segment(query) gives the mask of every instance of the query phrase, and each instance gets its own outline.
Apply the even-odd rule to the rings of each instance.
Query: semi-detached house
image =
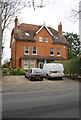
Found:
[[[40,25],[27,24],[21,23],[23,24],[18,25],[18,19],[16,16],[14,23],[15,24],[11,34],[11,41],[10,45],[11,49],[11,68],[16,68],[21,67],[19,68],[26,69],[36,67],[40,67],[45,63],[47,63],[51,61],[58,60],[64,60],[68,59],[68,50],[67,52],[68,43],[64,36],[63,37],[62,30],[62,26],[61,22],[58,26],[58,31],[50,27],[47,27],[44,23],[41,27]]]

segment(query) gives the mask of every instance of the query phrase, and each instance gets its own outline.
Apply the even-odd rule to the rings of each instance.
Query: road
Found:
[[[3,94],[3,118],[79,118],[79,90],[78,88],[74,88],[74,89],[59,90],[41,91],[35,92],[21,93],[5,94]]]

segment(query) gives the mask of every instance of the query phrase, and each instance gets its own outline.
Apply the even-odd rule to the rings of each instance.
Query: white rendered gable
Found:
[[[48,32],[49,32],[52,37],[54,35],[52,33],[45,24],[35,33],[37,34],[45,27]]]

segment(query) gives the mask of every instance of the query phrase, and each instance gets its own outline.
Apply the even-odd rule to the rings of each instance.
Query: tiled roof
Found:
[[[32,59],[45,60],[66,60],[64,58],[56,56],[52,56],[40,55],[42,56],[38,55],[25,55],[19,58],[22,59]]]
[[[36,32],[43,26],[36,25],[28,24],[21,23],[23,24],[21,24],[17,27],[19,28],[17,29],[14,28],[13,32],[14,30],[14,36],[16,40],[20,40],[31,41],[35,41],[35,36]],[[54,29],[50,27],[46,27],[49,29],[49,32],[50,30],[53,35],[52,38],[53,39],[53,43],[59,43],[64,44],[68,44],[68,43],[64,36],[62,35],[60,35],[60,33]],[[29,36],[26,36],[25,33],[29,33]],[[54,38],[56,37],[59,39]]]

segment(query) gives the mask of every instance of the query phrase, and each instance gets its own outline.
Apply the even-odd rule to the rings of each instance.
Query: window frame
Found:
[[[29,55],[30,49],[30,47],[28,46],[24,46],[24,52],[25,55]],[[25,50],[29,51],[27,52],[29,53],[25,53]],[[27,50],[25,47],[28,47]]]
[[[28,64],[28,60],[24,60],[24,65],[24,69],[28,69]],[[25,66],[26,64],[27,66],[26,68]],[[26,61],[27,63],[25,63]]]
[[[39,38],[39,42],[43,42],[43,37],[41,35]]]
[[[57,56],[61,56],[61,52],[61,48],[57,48]],[[60,51],[58,51],[59,49]],[[59,52],[60,54],[58,54]]]
[[[46,37],[45,36],[45,42],[48,42],[49,41],[48,37]],[[48,39],[47,41],[46,38]]]
[[[30,60],[30,69],[35,67],[35,61],[33,60]],[[31,62],[33,61],[33,65]],[[32,66],[33,66],[33,67],[32,68]]]
[[[27,32],[25,32],[25,35],[28,37],[31,35]]]
[[[50,56],[54,56],[54,54],[54,48],[50,48],[50,54]],[[53,54],[51,54],[51,51],[52,53],[53,52]],[[52,52],[51,49],[52,51],[53,49],[53,51]]]
[[[32,47],[32,55],[37,55],[37,47],[34,46],[34,47]],[[33,51],[34,47],[36,48],[36,53],[33,53],[34,50]]]

